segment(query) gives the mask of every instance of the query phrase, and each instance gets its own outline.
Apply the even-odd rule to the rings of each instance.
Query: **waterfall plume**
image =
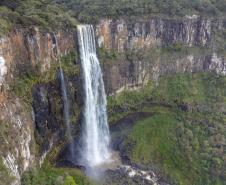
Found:
[[[109,129],[107,119],[107,115],[106,106],[107,104],[105,91],[101,68],[97,57],[95,41],[94,30],[92,25],[78,25],[78,35],[80,55],[81,61],[83,82],[84,86],[84,98],[83,121],[83,128],[82,133],[83,147],[82,151],[83,161],[85,165],[90,167],[98,165],[105,162],[109,159],[110,154],[109,149],[110,136],[109,135]]]

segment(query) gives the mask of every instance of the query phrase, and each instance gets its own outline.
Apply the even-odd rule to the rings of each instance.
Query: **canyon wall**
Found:
[[[50,84],[37,86],[33,88],[33,95],[34,99],[32,104],[32,99],[27,95],[23,97],[18,96],[15,92],[15,85],[19,85],[22,91],[26,91],[26,86],[22,86],[26,84],[26,78],[30,76],[34,73],[41,76],[46,74],[50,69],[52,65],[56,64],[57,59],[60,55],[64,55],[72,51],[74,51],[76,39],[75,35],[73,31],[61,31],[54,33],[43,32],[36,28],[32,28],[30,29],[22,29],[14,31],[4,37],[0,38],[0,109],[1,113],[0,118],[0,126],[1,130],[0,137],[1,141],[0,154],[0,164],[3,164],[6,171],[9,177],[4,177],[0,175],[0,179],[4,178],[10,180],[10,182],[5,182],[2,180],[2,183],[20,184],[20,176],[24,171],[38,163],[42,163],[46,153],[51,147],[54,142],[56,135],[62,135],[62,122],[55,120],[50,121],[49,117],[53,117],[51,112],[55,111],[52,103],[58,96],[58,103],[60,100],[60,92],[58,89],[57,85],[52,85]],[[41,92],[48,90],[51,94],[51,98],[46,98]],[[42,120],[38,119],[40,115],[44,117]],[[44,140],[46,142],[39,142],[40,139]],[[42,130],[46,130],[44,135]],[[42,125],[43,129],[39,129]]]
[[[119,53],[119,59],[116,58],[114,61],[110,62],[103,61],[105,81],[108,94],[114,94],[125,89],[137,89],[150,79],[157,83],[158,78],[166,73],[189,72],[214,72],[225,75],[226,73],[226,68],[225,53],[217,52],[225,48],[225,40],[226,20],[219,20],[203,18],[193,16],[191,17],[187,17],[179,20],[158,18],[152,18],[140,21],[116,20],[103,19],[96,27],[96,31],[98,46],[110,53],[113,52]],[[157,48],[161,51],[156,54],[156,51],[151,48]],[[171,50],[164,52],[166,49],[171,47]],[[183,52],[184,47],[187,52]],[[173,50],[179,50],[176,52]]]
[[[180,43],[189,46],[203,46],[210,48],[215,47],[214,36],[214,32],[223,30],[226,28],[226,24],[225,20],[215,19],[201,18],[197,16],[188,17],[179,19],[174,19],[152,18],[144,20],[139,21],[119,20],[113,21],[115,20],[104,19],[96,26],[96,30],[98,45],[103,47],[109,50],[113,49],[119,52],[124,52],[128,49],[141,49],[153,46],[166,46],[171,44]]]
[[[40,70],[40,72],[46,71],[50,68],[52,63],[56,62],[58,56],[66,54],[71,51],[75,48],[75,42],[76,38],[73,31],[60,31],[56,33],[41,32],[38,28],[32,28],[28,29],[15,30],[8,35],[4,37],[0,38],[0,52],[1,66],[5,65],[5,70],[1,74],[1,84],[5,80],[4,86],[7,86],[8,82],[10,82],[16,75],[20,75],[24,72],[26,72],[26,68],[33,68],[36,70]],[[56,47],[58,43],[58,48]]]

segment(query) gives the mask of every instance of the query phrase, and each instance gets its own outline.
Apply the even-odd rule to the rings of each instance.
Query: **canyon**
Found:
[[[63,66],[63,70],[66,70],[65,77],[66,88],[70,89],[69,96],[71,103],[69,111],[73,118],[72,123],[72,134],[77,135],[81,132],[81,110],[84,104],[81,98],[83,94],[81,76],[76,72],[80,66],[78,42],[76,29],[54,32],[45,32],[36,27],[15,30],[0,39],[0,106],[1,114],[0,121],[2,126],[0,154],[4,167],[9,171],[9,175],[14,177],[12,184],[20,184],[21,174],[35,165],[41,166],[49,152],[55,148],[66,144],[65,134],[67,129],[63,120],[61,93],[59,81],[59,71],[58,60],[73,53],[71,69]],[[160,78],[170,74],[185,73],[214,72],[218,75],[226,75],[226,56],[222,49],[223,35],[226,30],[226,20],[205,18],[194,15],[179,19],[169,19],[157,17],[133,20],[120,19],[120,20],[103,19],[95,26],[96,40],[98,46],[97,50],[102,68],[106,94],[110,96],[116,96],[124,91],[135,91],[144,87],[150,81],[158,87]],[[23,88],[28,88],[30,95],[23,94],[17,88],[16,83],[26,84]],[[217,108],[222,112],[226,112],[226,107],[223,103]],[[206,109],[198,107],[191,106],[187,109]],[[26,76],[31,79],[27,86]]]

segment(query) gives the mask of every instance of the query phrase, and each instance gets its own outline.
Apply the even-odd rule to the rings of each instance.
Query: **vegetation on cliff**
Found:
[[[19,73],[16,77],[15,81],[11,84],[11,91],[13,92],[19,97],[23,99],[27,102],[31,103],[32,95],[32,87],[35,85],[43,83],[48,83],[57,79],[57,72],[60,66],[58,62],[56,63],[52,63],[49,69],[41,74],[40,70],[41,64],[36,65],[35,67],[33,66],[27,66],[24,70],[23,68],[23,73]],[[78,75],[79,73],[79,66],[75,64],[78,58],[77,54],[74,52],[72,52],[65,55],[58,59],[61,63],[61,65],[63,70],[66,75]]]

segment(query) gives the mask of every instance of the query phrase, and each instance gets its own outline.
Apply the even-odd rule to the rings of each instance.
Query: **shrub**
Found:
[[[66,177],[65,181],[63,185],[76,185],[76,184],[73,177],[71,176],[66,176]]]

